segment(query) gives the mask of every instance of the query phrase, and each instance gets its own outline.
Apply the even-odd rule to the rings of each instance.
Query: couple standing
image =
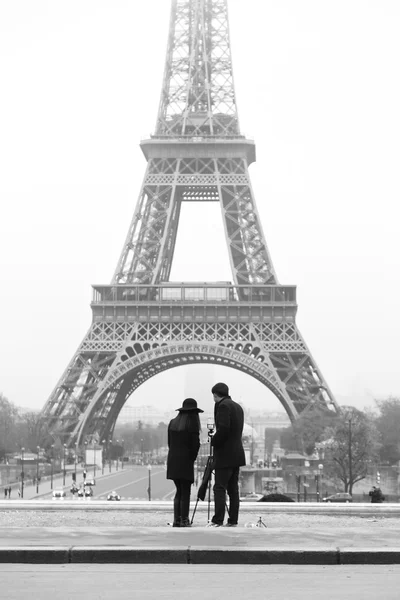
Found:
[[[214,495],[215,512],[209,525],[211,527],[218,527],[223,525],[225,515],[226,493],[229,497],[229,516],[227,526],[236,526],[238,522],[239,506],[239,467],[245,465],[245,457],[242,441],[242,434],[244,422],[243,410],[239,404],[233,401],[229,394],[229,387],[224,383],[217,383],[211,390],[215,402],[214,411],[215,432],[211,437],[211,443],[213,450],[215,481],[213,489]],[[168,427],[168,440],[167,479],[172,479],[176,487],[176,492],[174,500],[174,527],[190,527],[189,512],[191,486],[194,481],[194,465],[200,446],[200,426],[199,413],[204,411],[198,408],[196,400],[192,398],[187,398],[179,409],[179,415],[171,420]]]

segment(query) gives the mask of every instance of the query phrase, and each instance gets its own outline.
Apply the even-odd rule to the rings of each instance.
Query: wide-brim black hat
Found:
[[[198,413],[202,413],[205,412],[201,409],[197,407],[197,401],[192,398],[188,398],[183,401],[182,406],[181,408],[176,409],[177,411],[182,412],[191,412],[193,411]]]

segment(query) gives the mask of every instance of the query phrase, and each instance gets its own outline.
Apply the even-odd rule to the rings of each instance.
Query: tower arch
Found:
[[[131,348],[130,344],[121,355],[121,360],[109,373],[79,423],[73,435],[79,445],[86,436],[96,432],[101,439],[107,438],[113,430],[119,414],[125,403],[135,390],[148,380],[161,372],[181,366],[193,364],[209,364],[233,368],[257,380],[270,390],[282,404],[291,421],[295,420],[298,415],[297,409],[277,377],[274,369],[270,367],[265,357],[261,360],[248,352],[244,352],[241,344],[230,344],[226,345],[209,342],[207,343],[175,343],[159,345],[155,343],[151,349],[144,349],[132,357],[126,350]]]

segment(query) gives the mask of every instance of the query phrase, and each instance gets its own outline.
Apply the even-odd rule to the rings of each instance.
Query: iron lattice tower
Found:
[[[65,444],[82,443],[84,438],[107,439],[112,434],[118,414],[131,393],[148,379],[160,372],[181,365],[199,363],[212,363],[236,368],[259,380],[276,395],[293,421],[306,409],[315,404],[337,412],[339,408],[295,323],[297,307],[295,286],[280,286],[267,248],[247,169],[255,159],[255,144],[240,133],[231,60],[227,0],[173,0],[165,68],[155,134],[141,143],[147,167],[135,211],[111,285],[93,286],[92,325],[41,412],[52,437],[60,437]],[[192,284],[169,282],[181,206],[184,201],[219,202],[228,247],[233,279],[231,284]]]

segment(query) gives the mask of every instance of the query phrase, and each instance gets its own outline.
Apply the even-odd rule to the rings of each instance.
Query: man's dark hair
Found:
[[[216,384],[212,387],[211,393],[217,395],[222,398],[228,396],[229,396],[229,390],[228,386],[224,383],[221,382]]]

